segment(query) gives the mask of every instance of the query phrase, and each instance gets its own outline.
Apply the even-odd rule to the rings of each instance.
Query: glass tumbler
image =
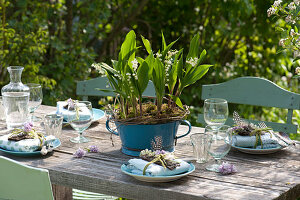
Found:
[[[208,157],[209,139],[210,141],[212,136],[207,134],[201,133],[195,133],[190,136],[193,147],[194,157],[196,158],[196,162],[199,163],[205,163],[208,161]]]
[[[47,136],[52,135],[53,135],[57,138],[59,138],[61,136],[62,128],[63,116],[55,114],[49,114],[44,117],[44,123],[46,134]]]

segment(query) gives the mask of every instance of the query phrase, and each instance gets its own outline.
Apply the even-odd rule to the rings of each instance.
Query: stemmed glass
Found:
[[[39,121],[42,119],[39,117],[34,116],[34,111],[41,105],[43,97],[42,88],[43,87],[39,84],[33,83],[27,83],[26,85],[28,86],[30,90],[29,105],[29,111],[31,115],[31,121],[34,122]]]
[[[206,123],[212,127],[214,131],[217,131],[218,127],[224,125],[228,117],[228,104],[226,100],[224,99],[217,98],[213,98],[211,99],[206,99],[204,102],[204,119]]]
[[[84,143],[89,141],[89,139],[83,136],[83,132],[90,126],[93,120],[93,115],[92,106],[91,102],[87,101],[75,101],[73,106],[68,106],[67,120],[71,127],[76,130],[79,134],[79,136],[75,138],[71,138],[70,141],[76,143]]]
[[[207,170],[212,171],[218,172],[219,171],[219,167],[221,163],[221,160],[230,150],[232,142],[232,130],[231,126],[223,125],[218,128],[216,133],[216,137],[211,137],[211,138],[208,142],[208,153],[214,158],[216,163],[212,165],[206,167]],[[216,130],[212,127],[213,126],[207,125],[205,128],[205,132],[206,134],[210,134]]]

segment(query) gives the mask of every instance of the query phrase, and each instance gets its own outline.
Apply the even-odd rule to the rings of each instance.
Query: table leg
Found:
[[[59,185],[52,184],[52,188],[54,199],[55,200],[72,200],[72,188],[67,187]]]

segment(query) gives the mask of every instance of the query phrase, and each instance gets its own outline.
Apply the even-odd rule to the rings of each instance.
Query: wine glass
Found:
[[[29,111],[31,115],[31,121],[34,122],[39,121],[42,119],[39,117],[34,116],[34,111],[41,105],[43,97],[42,88],[43,87],[39,84],[33,83],[27,83],[26,85],[28,86],[30,90],[29,105]]]
[[[217,131],[218,127],[224,125],[228,117],[228,104],[226,100],[225,99],[213,98],[211,99],[206,99],[204,102],[204,118],[205,122],[209,125],[216,131]]]
[[[71,138],[70,141],[76,143],[82,143],[89,142],[89,139],[83,136],[83,132],[90,126],[93,120],[93,115],[92,106],[91,102],[87,101],[75,101],[73,106],[68,106],[67,120],[71,127],[76,130],[79,134],[79,136],[75,138]]]
[[[230,150],[232,142],[232,130],[230,126],[224,125],[220,126],[217,131],[216,133],[215,130],[212,126],[208,125],[205,128],[205,133],[208,134],[214,134],[218,135],[215,137],[211,137],[211,138],[208,142],[208,153],[214,158],[216,163],[212,165],[206,167],[207,170],[212,171],[218,172],[219,171],[220,161]]]

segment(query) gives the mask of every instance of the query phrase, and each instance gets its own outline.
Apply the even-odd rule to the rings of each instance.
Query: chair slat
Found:
[[[234,103],[269,107],[273,107],[291,109],[300,109],[300,95],[286,90],[278,86],[274,83],[268,80],[262,78],[254,77],[241,77],[222,83],[218,84],[204,85],[202,87],[202,99],[215,98],[221,98],[225,99],[229,102]]]
[[[107,78],[108,77],[98,77],[98,78],[82,81],[77,82],[76,94],[78,95],[85,96],[115,96],[117,95],[113,92],[107,92],[101,91],[98,89],[109,90],[113,91],[112,87],[111,87]],[[143,94],[144,97],[152,97],[152,98],[156,96],[155,93],[155,89],[153,84],[150,80],[146,89]]]

